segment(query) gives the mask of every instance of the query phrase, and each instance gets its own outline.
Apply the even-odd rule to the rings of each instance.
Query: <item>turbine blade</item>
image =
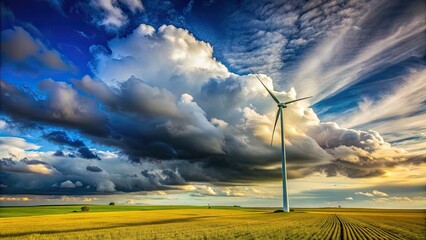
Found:
[[[311,95],[310,97],[306,97],[294,100],[286,102],[283,104],[287,104],[299,101],[307,99],[312,97]]]
[[[256,74],[249,68],[250,70],[261,83],[263,85],[270,95],[278,105],[280,102],[278,98],[274,95],[273,94],[266,86],[257,75],[258,74]]]
[[[275,133],[276,126],[280,113],[280,109],[279,107],[276,115],[276,118],[273,129],[272,137],[271,142],[271,146],[272,146],[274,135],[274,131]]]

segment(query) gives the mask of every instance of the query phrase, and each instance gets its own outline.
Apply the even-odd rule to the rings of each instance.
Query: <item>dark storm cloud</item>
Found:
[[[343,145],[346,146],[352,146],[360,148],[371,151],[379,147],[384,141],[382,137],[376,132],[372,131],[359,131],[351,129],[347,129],[339,127],[336,123],[328,122],[324,123],[321,123],[317,125],[310,128],[308,134],[313,137],[320,146],[324,149],[332,149]]]
[[[148,179],[151,184],[155,186],[170,185],[183,185],[187,184],[185,180],[182,177],[179,172],[170,170],[171,169],[165,169],[158,172],[145,170],[141,171],[141,175],[147,179]]]
[[[380,176],[386,173],[388,169],[392,168],[396,166],[411,165],[418,165],[426,163],[426,156],[423,154],[410,154],[412,155],[394,156],[393,161],[389,161],[388,157],[377,157],[374,159],[366,157],[359,157],[359,160],[354,162],[347,159],[338,159],[334,160],[327,164],[320,165],[312,169],[308,170],[308,172],[322,172],[331,177],[335,176],[340,175],[346,176],[350,178],[366,178]]]
[[[46,94],[46,97],[42,97],[36,94],[17,87],[3,80],[0,80],[1,93],[0,97],[1,103],[0,111],[10,116],[19,122],[24,122],[28,125],[40,123],[44,123],[71,128],[75,128],[85,133],[96,135],[105,135],[109,131],[105,127],[107,120],[106,116],[99,110],[96,102],[86,97],[80,95],[69,85],[63,82],[58,82],[51,79],[40,81],[37,86],[42,93]]]
[[[161,182],[162,184],[167,185],[185,185],[186,183],[186,181],[182,178],[178,172],[167,169],[161,171],[164,176],[164,178]]]
[[[113,89],[105,84],[104,82],[92,80],[89,76],[85,76],[81,81],[73,81],[76,87],[87,92],[101,100],[106,107],[115,112],[132,113],[138,113],[145,117],[158,117],[162,116],[169,117],[179,117],[175,96],[168,90],[150,86],[140,79],[133,77],[122,83],[120,85],[117,89]]]
[[[27,31],[20,27],[15,26],[11,29],[8,29],[1,32],[1,52],[2,64],[10,64],[20,71],[28,71],[34,73],[38,73],[41,69],[45,70],[64,71],[74,68],[72,64],[68,61],[57,51],[46,46],[41,40],[33,38]]]
[[[206,113],[187,95],[177,100],[171,92],[150,86],[138,79],[132,78],[114,88],[87,77],[73,83],[95,98],[89,99],[74,90],[72,86],[51,80],[38,84],[43,89],[49,88],[46,99],[42,100],[2,81],[5,90],[1,97],[5,100],[6,112],[22,118],[27,115],[28,120],[34,120],[34,114],[38,122],[54,123],[59,126],[67,127],[71,124],[94,142],[118,148],[134,162],[159,159],[174,160],[169,169],[178,169],[179,175],[173,170],[165,170],[161,173],[143,172],[142,176],[150,183],[151,187],[134,180],[137,187],[131,189],[152,189],[161,188],[165,185],[181,185],[191,181],[212,182],[247,182],[273,180],[280,178],[280,169],[270,167],[280,163],[280,152],[277,146],[271,148],[268,144],[252,135],[250,131],[233,126],[215,126],[206,119]],[[323,123],[310,128],[308,133],[312,138],[305,136],[294,136],[289,139],[291,146],[287,148],[289,168],[289,178],[299,178],[317,172],[324,172],[331,177],[339,174],[354,178],[377,176],[383,174],[382,167],[393,167],[382,160],[377,160],[375,165],[367,164],[368,159],[351,164],[346,158],[339,158],[343,154],[357,154],[356,149],[352,151],[349,147],[359,148],[370,152],[384,144],[382,139],[376,132],[366,132],[343,129],[331,123]],[[90,159],[101,159],[98,155],[87,148],[83,141],[71,138],[63,131],[55,131],[42,135],[49,141],[74,148],[76,152],[71,154]],[[237,96],[241,90],[241,86],[230,79],[220,83],[211,80],[203,87],[202,94],[213,97],[222,91]],[[66,104],[58,102],[53,106],[49,101],[59,90],[70,97]],[[31,107],[40,105],[41,100],[46,107],[41,110],[63,119],[62,121],[39,115]],[[86,100],[85,111],[74,111],[67,113],[66,109],[54,109],[58,105],[79,109]],[[87,124],[101,130],[102,135],[87,129]],[[130,190],[116,180],[116,189]],[[11,109],[13,100],[20,102],[17,108]],[[403,164],[403,161],[395,160],[396,164]],[[155,104],[149,98],[159,100]],[[423,159],[410,162],[424,162]],[[150,98],[138,96],[144,94]],[[340,146],[349,146],[345,150]],[[300,167],[292,167],[293,163]],[[98,107],[100,101],[102,110]]]
[[[67,132],[61,131],[54,131],[43,135],[44,138],[54,143],[62,145],[67,145],[76,148],[85,146],[84,142],[78,139],[74,140],[70,139],[66,133]]]
[[[200,95],[197,99],[197,101],[204,110],[213,116],[230,121],[230,119],[235,112],[233,111],[222,111],[225,109],[232,109],[236,106],[243,101],[242,89],[243,87],[239,81],[233,77],[231,77],[224,80],[222,79],[212,79],[204,85],[202,86],[201,90]],[[213,102],[216,104],[211,104]]]
[[[29,159],[25,158],[20,161],[28,165],[35,165],[40,164],[48,166],[49,164],[43,161],[37,160],[31,160]]]
[[[54,168],[54,167],[47,163],[43,161],[37,160],[32,160],[25,158],[18,161],[14,160],[11,158],[4,158],[0,159],[0,168],[1,172],[27,173],[45,175],[55,175],[60,173]],[[4,178],[3,181],[5,180]]]
[[[352,178],[363,178],[374,177],[382,175],[386,173],[386,171],[380,168],[373,167],[367,168],[369,167],[360,167],[358,164],[346,162],[346,161],[337,160],[332,163],[325,165],[317,167],[317,171],[327,173],[325,174],[329,177],[333,177],[339,175],[343,175]]]
[[[91,150],[86,147],[82,147],[78,149],[79,154],[80,152],[80,157],[87,159],[94,159],[101,160],[101,159],[97,154],[92,152]]]
[[[64,151],[58,150],[52,155],[59,157],[61,157],[65,156],[63,152]]]
[[[87,166],[86,169],[87,171],[94,172],[101,172],[104,171],[100,168],[96,166]]]
[[[52,132],[44,134],[43,137],[47,140],[51,142],[55,143],[61,146],[69,146],[76,149],[79,154],[80,157],[87,159],[94,159],[101,160],[101,159],[98,155],[87,148],[86,144],[82,141],[78,139],[74,139],[74,140],[69,137],[66,132],[62,131],[52,131]],[[58,150],[54,155],[57,156],[64,156],[63,152]]]

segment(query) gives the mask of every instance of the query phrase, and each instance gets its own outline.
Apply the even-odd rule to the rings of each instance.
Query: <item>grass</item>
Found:
[[[41,206],[31,206],[9,207],[4,207],[0,206],[0,218],[9,217],[13,217],[36,216],[41,215],[64,214],[71,213],[75,214],[74,211],[80,212],[82,205],[45,205]],[[190,206],[186,205],[182,206],[177,205],[169,206],[123,206],[117,205],[113,206],[105,205],[84,205],[89,207],[91,212],[110,212],[133,211],[139,211],[162,210],[169,210],[178,209],[182,210],[187,209],[206,209],[206,206]],[[262,211],[262,208],[237,208],[243,211]],[[235,209],[234,207],[224,206],[215,206],[214,209]]]
[[[424,239],[426,211],[422,210],[382,210],[360,209],[298,209],[290,213],[272,213],[273,209],[251,208],[216,207],[209,209],[205,207],[184,206],[103,206],[92,205],[89,212],[72,213],[73,210],[78,210],[82,206],[57,206],[23,207],[13,208],[5,207],[1,208],[0,229],[0,239],[7,239],[163,239],[330,239]],[[27,216],[32,212],[32,216]]]

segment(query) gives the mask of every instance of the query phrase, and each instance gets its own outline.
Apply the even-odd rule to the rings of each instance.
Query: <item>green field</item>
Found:
[[[92,205],[89,212],[73,212],[82,206],[50,206],[28,207],[0,207],[0,239],[7,239],[425,239],[426,225],[425,219],[426,215],[426,210],[390,210],[322,208],[314,209],[297,209],[290,213],[273,213],[273,209],[261,208],[214,207],[210,210],[205,207],[182,206],[107,206]]]

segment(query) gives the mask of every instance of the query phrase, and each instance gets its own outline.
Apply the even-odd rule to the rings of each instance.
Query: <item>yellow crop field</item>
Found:
[[[233,209],[205,209],[196,208],[192,209],[177,209],[138,211],[106,212],[91,212],[19,217],[8,217],[0,218],[0,239],[47,239],[100,239],[104,240],[113,239],[232,239],[425,239],[425,211],[362,211],[352,210],[342,211],[306,209],[300,209],[290,213],[272,213],[272,209],[247,209],[243,208]]]

